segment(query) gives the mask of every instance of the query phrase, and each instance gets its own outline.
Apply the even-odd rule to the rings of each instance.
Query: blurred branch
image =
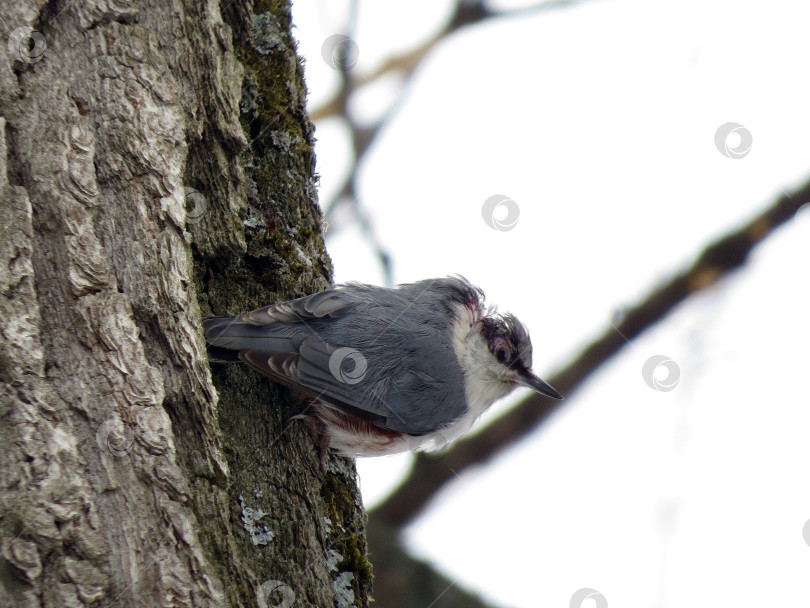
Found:
[[[651,293],[640,303],[626,311],[622,318],[608,328],[561,371],[547,380],[569,399],[590,375],[634,338],[666,316],[674,307],[689,296],[713,285],[721,278],[743,265],[755,246],[796,213],[801,206],[810,202],[810,181],[792,195],[786,194],[738,230],[730,233],[706,247],[690,268],[680,273]],[[554,412],[559,402],[533,394],[474,435],[457,443],[448,451],[437,456],[418,453],[408,476],[387,500],[371,511],[371,517],[379,519],[391,527],[403,527],[419,515],[439,489],[468,467],[485,463],[534,431]]]
[[[311,119],[315,121],[336,116],[345,117],[345,109],[348,95],[358,88],[367,85],[392,72],[400,72],[404,75],[403,88],[421,63],[439,42],[465,27],[478,24],[489,19],[518,17],[550,10],[568,8],[591,0],[554,0],[539,3],[530,7],[508,11],[492,11],[484,6],[482,2],[459,2],[454,13],[443,29],[414,49],[400,55],[388,59],[370,74],[356,79],[354,90],[340,90],[325,104],[311,112]]]
[[[403,546],[398,531],[390,529],[379,522],[368,521],[367,532],[370,557],[374,564],[374,593],[375,605],[388,608],[495,608],[491,605],[468,590],[461,584],[449,579],[426,561],[412,557]]]
[[[566,8],[594,0],[551,0],[521,9],[509,11],[492,11],[481,1],[471,2],[460,0],[446,25],[436,34],[413,50],[387,60],[373,72],[365,76],[357,76],[352,63],[347,60],[348,45],[341,47],[336,67],[340,75],[340,85],[335,95],[321,107],[310,112],[314,122],[331,117],[340,117],[347,124],[354,160],[342,185],[335,196],[324,205],[324,214],[333,235],[341,227],[336,214],[339,208],[350,211],[358,221],[362,231],[375,253],[384,272],[386,285],[392,286],[393,274],[390,254],[377,237],[370,219],[364,209],[358,193],[357,182],[358,168],[370,146],[374,143],[380,131],[394,115],[405,98],[407,86],[416,70],[437,44],[461,29],[495,18],[511,18],[538,13],[544,11]],[[381,119],[369,126],[361,126],[351,115],[348,109],[350,99],[358,90],[392,72],[400,73],[402,77],[398,94]],[[357,5],[353,2],[347,30],[350,40],[357,18]]]

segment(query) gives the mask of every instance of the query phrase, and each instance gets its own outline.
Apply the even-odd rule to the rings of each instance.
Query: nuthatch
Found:
[[[463,435],[492,403],[521,385],[558,400],[564,397],[531,371],[532,347],[527,330],[512,314],[499,315],[484,308],[484,293],[461,277],[424,280],[392,289],[356,283],[255,310],[237,318],[208,318],[203,322],[212,360],[240,360],[267,376],[311,398],[311,413],[321,434],[322,459],[328,446],[348,456],[375,456],[417,449],[437,449]]]

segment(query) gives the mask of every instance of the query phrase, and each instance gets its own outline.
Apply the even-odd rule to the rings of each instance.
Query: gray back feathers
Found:
[[[238,319],[213,318],[205,320],[206,338],[211,346],[238,352],[240,359],[270,377],[326,404],[372,421],[380,427],[416,435],[429,433],[450,424],[467,411],[464,376],[453,348],[451,333],[459,306],[482,308],[483,294],[463,278],[447,278],[422,281],[392,289],[360,284],[349,284],[336,289],[255,310]]]

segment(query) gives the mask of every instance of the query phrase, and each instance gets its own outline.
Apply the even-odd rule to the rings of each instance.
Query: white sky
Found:
[[[691,261],[699,249],[810,176],[809,4],[798,2],[596,0],[574,8],[490,22],[444,41],[417,72],[406,100],[362,167],[361,197],[379,237],[393,254],[396,283],[460,273],[484,288],[490,301],[516,314],[532,330],[536,372],[547,377],[607,326],[611,316]],[[810,516],[810,392],[808,388],[810,214],[804,212],[759,247],[746,269],[679,307],[669,319],[634,342],[587,383],[540,432],[483,470],[465,473],[407,533],[412,551],[433,560],[450,578],[505,608],[568,607],[572,594],[584,586],[598,590],[612,608],[793,605],[810,604],[810,550],[801,533]],[[355,71],[360,77],[392,54],[406,50],[436,30],[450,10],[451,2],[361,2],[355,39],[361,55]],[[325,38],[344,31],[347,2],[299,1],[293,9],[313,109],[330,96],[338,76],[320,55]],[[382,275],[357,228],[328,236],[337,279],[381,283]],[[329,120],[318,125],[318,170],[322,177],[321,201],[328,201],[348,169],[349,149],[341,124]],[[371,506],[390,490],[409,465],[406,456],[359,460],[365,502]],[[680,368],[680,382],[670,393],[651,390],[641,377],[643,362],[658,353],[672,358]],[[741,123],[754,137],[750,153],[742,159],[726,159],[714,145],[715,130],[727,121]],[[515,229],[500,233],[484,223],[480,207],[494,194],[510,196],[521,210]],[[358,115],[379,116],[394,90],[390,79],[370,88],[354,108]]]

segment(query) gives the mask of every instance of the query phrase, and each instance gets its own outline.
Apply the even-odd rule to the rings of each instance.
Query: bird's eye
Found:
[[[504,340],[498,340],[494,346],[493,352],[498,362],[503,363],[507,363],[511,357],[511,349],[508,343]]]

